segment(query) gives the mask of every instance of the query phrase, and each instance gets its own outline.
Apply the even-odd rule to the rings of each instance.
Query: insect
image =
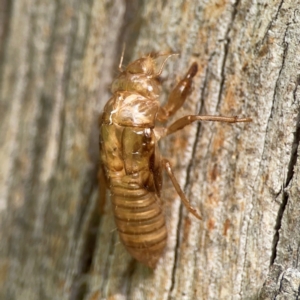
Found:
[[[193,214],[196,218],[201,219],[201,215],[190,204],[174,175],[169,160],[160,157],[158,149],[158,141],[171,134],[196,121],[216,121],[232,123],[241,122],[250,122],[251,118],[245,118],[202,115],[190,115],[180,118],[168,127],[156,127],[156,121],[165,122],[183,105],[192,88],[192,81],[198,71],[198,65],[194,62],[190,67],[186,74],[171,92],[165,105],[161,106],[159,102],[160,88],[161,84],[158,79],[162,72],[166,61],[172,54],[151,53],[132,62],[123,70],[122,65],[123,54],[119,66],[120,74],[112,83],[112,96],[105,106],[100,121],[100,158],[107,187],[111,192],[111,200],[116,224],[120,239],[130,254],[137,260],[151,268],[155,267],[166,245],[167,237],[167,231],[160,197],[162,186],[162,171],[165,170],[172,182],[174,187],[188,211]],[[156,60],[161,56],[167,56],[158,69]]]

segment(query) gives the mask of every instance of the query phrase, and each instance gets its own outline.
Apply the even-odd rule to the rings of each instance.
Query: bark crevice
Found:
[[[293,177],[294,173],[294,167],[296,166],[298,155],[298,150],[300,142],[300,112],[297,117],[296,124],[296,130],[293,134],[294,136],[293,140],[292,145],[290,160],[288,166],[287,178],[286,180],[285,187],[289,187],[288,186]]]
[[[289,196],[287,192],[284,190],[291,179],[293,174],[293,168],[296,162],[296,157],[294,151],[292,150],[287,172],[287,178],[285,183],[283,183],[283,190],[282,201],[277,214],[276,222],[274,227],[275,231],[272,244],[272,253],[270,259],[270,266],[274,265],[277,255],[277,247],[279,240],[280,236],[279,232],[281,228],[282,220],[286,206],[287,206]],[[285,42],[286,34],[287,36],[288,27],[287,25],[283,38],[283,43],[284,47],[282,56],[282,60],[281,67],[279,71],[275,86],[273,97],[273,103],[270,117],[272,120],[272,116],[275,109],[275,105],[273,104],[277,102],[277,91],[280,87],[280,82],[282,75],[283,70],[285,66],[285,61],[287,56],[288,48],[288,43]],[[293,144],[297,143],[298,145],[300,138],[295,136],[294,135],[294,140]],[[295,138],[298,140],[296,142]]]

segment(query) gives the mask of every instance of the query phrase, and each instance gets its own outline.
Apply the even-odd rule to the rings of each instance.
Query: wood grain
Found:
[[[16,1],[0,0],[0,163],[0,299],[7,299],[245,299],[295,299],[299,292],[300,190],[300,111],[299,0],[243,1],[214,0],[210,1],[124,1],[32,0]],[[253,117],[253,123],[228,125],[213,123],[195,124],[161,143],[162,152],[176,168],[176,176],[193,206],[200,210],[204,218],[201,223],[186,212],[169,181],[165,179],[163,196],[169,237],[166,251],[156,270],[152,271],[132,260],[118,240],[109,201],[98,203],[98,116],[110,95],[109,85],[116,74],[122,47],[126,42],[125,63],[151,51],[179,51],[181,56],[171,58],[163,73],[164,97],[194,61],[200,65],[192,95],[182,109],[174,116],[174,120],[186,114],[217,114]]]

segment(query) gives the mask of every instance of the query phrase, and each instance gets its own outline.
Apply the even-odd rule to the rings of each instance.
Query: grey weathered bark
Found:
[[[135,1],[24,0],[20,1],[0,0],[0,134],[1,138],[0,159],[1,164],[0,185],[1,230],[0,255],[0,299],[287,299],[298,299],[300,282],[299,257],[300,233],[300,87],[300,0],[285,0]],[[252,116],[252,124],[196,124],[162,142],[163,153],[176,165],[176,175],[190,200],[203,214],[205,220],[201,223],[185,211],[169,181],[165,181],[163,197],[169,233],[168,246],[156,270],[152,271],[132,260],[118,240],[108,200],[105,205],[103,215],[99,214],[97,179],[98,157],[97,117],[109,95],[109,85],[116,72],[123,41],[126,45],[125,61],[136,58],[141,53],[164,50],[180,51],[180,57],[170,59],[164,73],[165,95],[193,61],[198,62],[200,69],[195,80],[195,88],[189,100],[176,116],[195,113]]]

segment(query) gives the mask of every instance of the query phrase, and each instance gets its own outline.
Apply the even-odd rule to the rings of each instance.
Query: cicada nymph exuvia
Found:
[[[232,123],[241,122],[250,122],[251,118],[245,118],[203,115],[189,115],[179,119],[169,126],[165,127],[156,127],[156,121],[165,122],[182,106],[192,89],[192,81],[198,70],[198,66],[196,62],[192,64],[184,77],[171,92],[165,105],[161,106],[159,100],[161,83],[158,79],[161,74],[166,61],[172,54],[151,53],[132,62],[123,71],[122,66],[122,58],[119,66],[120,72],[119,76],[113,81],[111,90],[113,95],[105,106],[100,121],[100,148],[101,170],[104,174],[107,187],[111,192],[112,206],[116,224],[120,239],[130,254],[136,259],[151,268],[155,267],[164,250],[167,240],[167,231],[160,197],[162,185],[162,170],[164,169],[170,178],[174,187],[186,208],[197,218],[201,219],[200,213],[192,207],[178,183],[174,175],[169,161],[160,157],[158,149],[158,141],[171,134],[196,121],[215,121]],[[157,67],[157,58],[163,55],[167,56],[161,65]]]

